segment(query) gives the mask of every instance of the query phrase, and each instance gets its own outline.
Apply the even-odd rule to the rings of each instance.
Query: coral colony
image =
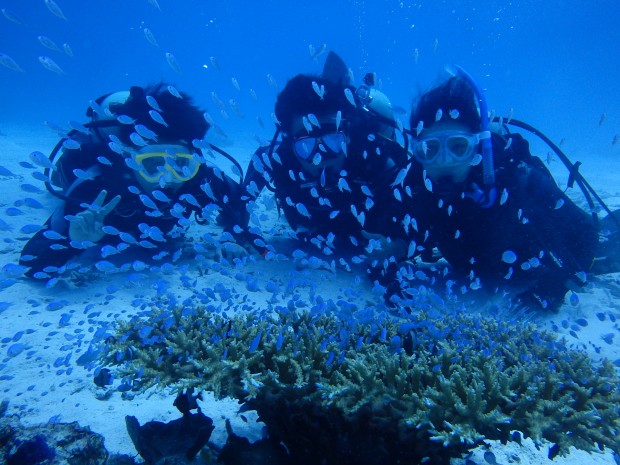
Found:
[[[102,361],[116,372],[125,388],[143,392],[151,388],[167,388],[173,391],[185,388],[214,392],[217,397],[231,396],[243,404],[242,409],[255,409],[271,437],[285,444],[293,464],[315,464],[446,463],[488,440],[520,441],[522,434],[539,444],[544,440],[551,442],[550,457],[566,454],[571,446],[588,451],[607,448],[620,451],[619,382],[615,367],[608,360],[596,365],[585,353],[566,347],[566,342],[525,323],[500,321],[478,315],[432,310],[396,317],[341,301],[327,301],[315,296],[312,308],[298,308],[292,300],[286,305],[229,316],[211,306],[161,304],[125,322],[118,322],[117,335],[107,340]]]

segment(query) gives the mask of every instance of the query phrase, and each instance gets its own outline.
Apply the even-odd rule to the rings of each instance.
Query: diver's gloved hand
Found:
[[[103,227],[103,221],[106,216],[111,213],[121,200],[121,196],[117,195],[104,205],[105,198],[107,195],[107,190],[102,190],[94,201],[86,210],[81,212],[76,215],[67,217],[69,221],[69,236],[72,241],[84,241],[97,242],[103,238],[105,234],[102,229]]]

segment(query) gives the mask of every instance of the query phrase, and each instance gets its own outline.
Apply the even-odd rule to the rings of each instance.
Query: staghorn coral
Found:
[[[594,364],[585,353],[568,349],[549,333],[540,332],[532,325],[509,323],[462,313],[439,316],[421,312],[406,319],[379,314],[362,319],[332,311],[296,312],[282,308],[270,314],[251,313],[229,317],[199,308],[160,308],[128,322],[119,322],[117,339],[106,347],[104,362],[117,366],[117,373],[144,391],[152,386],[209,390],[220,396],[232,396],[257,411],[273,436],[285,443],[295,463],[416,463],[428,458],[440,464],[482,443],[484,439],[511,440],[511,431],[516,429],[537,442],[552,441],[560,454],[565,454],[571,445],[588,451],[609,447],[619,452],[619,381],[612,363]]]

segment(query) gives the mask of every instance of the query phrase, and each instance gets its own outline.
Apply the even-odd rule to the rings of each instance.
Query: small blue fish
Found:
[[[262,331],[259,331],[259,332],[252,341],[249,347],[249,353],[252,353],[256,351],[259,345],[262,335]]]
[[[142,340],[143,339],[148,338],[154,328],[151,326],[145,326],[138,331],[138,334]]]
[[[80,149],[81,145],[79,142],[73,139],[69,138],[68,138],[64,140],[62,144],[63,148],[67,149],[68,150],[76,150]]]
[[[47,183],[45,182],[50,182],[50,178],[42,173],[38,171],[35,171],[31,173],[31,176],[35,179],[42,182]]]
[[[184,194],[179,197],[180,200],[184,200],[188,202],[188,203],[192,205],[200,208],[201,206],[194,196],[191,194]]]
[[[129,137],[132,143],[137,146],[143,147],[148,145],[149,143],[142,137],[136,132],[132,132]],[[127,158],[126,163],[128,159]],[[139,165],[138,168],[139,170]]]
[[[346,99],[353,107],[357,107],[353,93],[350,88],[346,87],[344,91]]]
[[[0,302],[0,313],[1,313],[10,307],[13,303],[11,302]]]
[[[125,232],[120,232],[119,235],[120,239],[125,242],[129,244],[137,244],[137,242],[135,238],[130,234]]]
[[[282,333],[281,331],[278,335],[276,342],[276,350],[279,351],[281,350],[284,340],[284,338]]]
[[[20,232],[26,234],[32,234],[37,232],[42,229],[43,229],[43,226],[39,225],[32,224],[23,225],[21,229],[20,227]]]
[[[35,164],[35,165],[39,166],[43,168],[47,168],[51,169],[53,165],[48,156],[44,155],[42,152],[38,151],[34,151],[30,153],[30,158]]]
[[[320,100],[323,100],[326,92],[325,90],[325,86],[323,85],[319,85],[316,81],[312,81],[312,87],[315,93],[319,96]]]
[[[103,156],[98,156],[97,159],[99,162],[105,165],[112,166],[113,163],[107,158]]]
[[[87,128],[82,124],[76,121],[71,120],[70,122],[69,120],[69,126],[73,129],[86,135],[90,135],[89,129]]]
[[[149,113],[150,117],[156,122],[166,127],[168,127],[168,123],[166,123],[164,119],[160,113],[155,110],[150,110]]]
[[[295,206],[299,214],[305,217],[310,218],[311,218],[311,216],[304,204],[300,203],[297,203]]]
[[[30,197],[27,197],[23,199],[25,205],[31,208],[38,209],[43,209],[44,207],[40,202],[35,199]]]
[[[157,206],[152,199],[148,196],[144,194],[140,194],[139,197],[141,201],[145,206],[154,210],[157,210]]]
[[[135,124],[136,120],[127,115],[121,115],[117,116],[117,121],[125,125],[131,125]]]
[[[391,185],[389,186],[393,188],[398,185],[402,185],[403,182],[408,172],[408,168],[402,168],[398,173],[395,179]]]
[[[577,306],[579,303],[579,298],[577,293],[571,291],[571,294],[569,300],[572,306]]]
[[[5,210],[5,214],[8,216],[16,216],[24,214],[24,212],[18,208],[14,207],[9,207]]]
[[[338,187],[341,192],[345,191],[352,192],[347,182],[344,178],[339,178],[338,183]]]
[[[608,333],[601,336],[601,339],[608,344],[611,345],[613,344],[614,333]]]
[[[144,125],[142,124],[139,124],[135,125],[135,131],[143,138],[148,140],[152,140],[156,141],[157,139],[157,134],[153,131]]]
[[[103,232],[110,235],[119,235],[120,233],[120,231],[116,228],[112,226],[106,225],[102,227]]]
[[[54,1],[55,0],[44,0],[44,2],[50,12],[57,17],[66,21],[68,21],[68,20],[61,9]]]
[[[59,233],[53,230],[47,230],[43,232],[43,235],[47,238],[51,240],[61,240],[66,239],[66,237]]]
[[[3,53],[0,53],[0,64],[13,71],[20,72],[24,72],[22,68],[16,63],[14,59],[7,55]]]
[[[96,176],[96,172],[88,170],[89,171],[85,171],[81,169],[74,169],[73,172],[75,176],[79,179],[86,180],[92,180]]]
[[[158,227],[154,226],[149,228],[148,233],[147,233],[150,238],[158,242],[165,242],[166,240],[164,237],[163,233]]]
[[[183,74],[179,64],[176,58],[172,53],[166,51],[165,56],[166,60],[171,69],[176,73],[180,75],[182,75]]]
[[[21,189],[25,191],[26,192],[32,193],[36,193],[38,194],[43,193],[43,191],[37,187],[31,184],[25,183],[20,185]]]
[[[5,17],[8,20],[20,25],[26,26],[26,24],[21,18],[11,11],[7,9],[3,8],[0,10]]]
[[[31,347],[24,343],[15,343],[10,346],[7,351],[7,355],[10,357],[15,357]]]
[[[362,193],[369,197],[373,197],[373,193],[372,192],[367,185],[362,185],[361,188]]]
[[[101,248],[101,252],[100,254],[102,258],[107,258],[108,256],[116,254],[120,252],[113,246],[109,245],[105,245]]]
[[[175,97],[179,99],[180,99],[184,98],[182,96],[176,88],[171,85],[168,85],[167,88],[168,92]]]
[[[160,108],[160,107],[157,101],[154,96],[148,95],[146,97],[147,104],[153,109],[161,113],[164,111]]]
[[[517,259],[517,255],[512,251],[510,250],[506,250],[502,255],[502,261],[505,263],[510,264],[515,263]]]
[[[498,465],[494,453],[491,451],[487,451],[484,453],[484,457],[485,461],[491,465]]]
[[[125,151],[124,146],[116,142],[113,141],[108,143],[108,148],[109,146],[110,150],[122,156]]]
[[[162,202],[169,203],[171,202],[171,199],[163,192],[159,190],[153,190],[151,194],[157,200]]]
[[[362,227],[364,227],[365,221],[365,214],[363,211],[357,215],[358,222],[359,222]]]
[[[2,273],[4,278],[18,278],[22,276],[29,268],[22,265],[8,263],[2,267]]]
[[[117,271],[118,271],[117,267],[113,264],[110,262],[105,260],[101,260],[95,264],[95,267],[100,271],[106,273],[113,273]]]
[[[2,219],[0,217],[0,231],[11,231],[12,229],[11,225]]]

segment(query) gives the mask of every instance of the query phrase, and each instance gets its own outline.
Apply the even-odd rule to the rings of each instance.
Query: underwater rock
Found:
[[[26,427],[21,424],[17,416],[5,416],[0,419],[0,462],[10,465],[36,465],[44,463],[46,465],[63,465],[67,463],[85,465],[105,465],[109,455],[104,446],[104,438],[100,435],[91,431],[88,427],[81,427],[77,422],[69,423],[50,423]]]
[[[233,431],[229,420],[226,420],[226,427],[228,434],[227,442],[222,449],[218,457],[218,462],[228,465],[291,465],[296,462],[291,461],[287,452],[280,442],[270,439],[261,439],[253,443],[246,438],[236,435]]]
[[[194,459],[199,452],[207,443],[214,428],[212,420],[200,412],[194,414],[189,413],[178,419],[165,423],[157,421],[146,422],[142,427],[134,416],[125,416],[127,429],[133,443],[141,457],[149,464],[157,464],[164,460],[168,463],[185,463]]]

